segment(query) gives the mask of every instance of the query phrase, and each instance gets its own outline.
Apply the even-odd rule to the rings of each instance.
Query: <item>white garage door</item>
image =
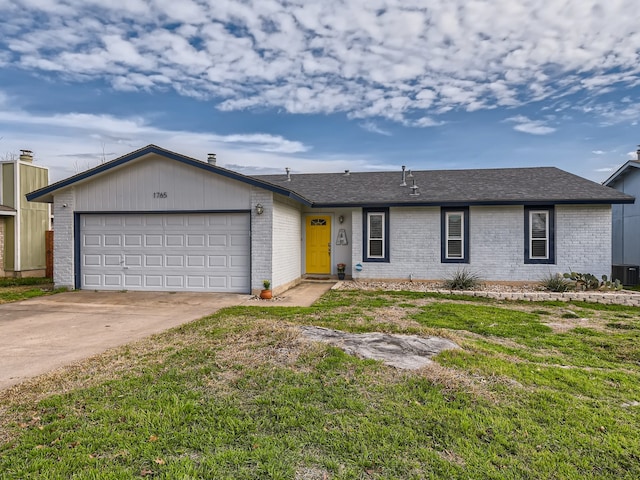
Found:
[[[195,291],[250,293],[250,217],[248,213],[220,214],[84,214],[80,216],[80,260],[81,288],[104,290]]]

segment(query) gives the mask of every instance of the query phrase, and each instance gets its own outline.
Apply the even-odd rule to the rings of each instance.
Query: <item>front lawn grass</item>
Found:
[[[538,479],[543,478],[640,478],[640,313],[638,308],[523,302],[505,302],[405,292],[344,292],[328,292],[316,305],[306,308],[233,307],[198,321],[0,393],[0,478],[103,479],[149,478],[415,479],[438,478]],[[374,361],[354,358],[333,347],[302,340],[296,326],[310,324],[355,332],[378,331],[442,336],[456,341],[462,348],[441,353],[433,365],[414,372],[400,371]],[[564,316],[569,310],[579,319]]]
[[[54,290],[53,281],[48,278],[34,277],[22,278],[0,277],[0,304],[18,301],[49,294],[63,290]]]

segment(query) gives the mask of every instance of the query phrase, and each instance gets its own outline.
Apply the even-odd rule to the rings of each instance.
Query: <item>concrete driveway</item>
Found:
[[[138,292],[109,292],[73,291],[19,302],[0,305],[0,389],[5,389],[26,379],[136,340],[194,320],[215,312],[221,308],[241,304],[250,299],[250,295],[224,294]]]

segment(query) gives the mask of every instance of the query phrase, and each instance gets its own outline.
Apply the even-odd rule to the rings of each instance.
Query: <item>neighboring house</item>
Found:
[[[612,209],[612,261],[614,265],[624,267],[629,266],[637,272],[637,268],[640,264],[640,203],[626,204],[614,205]],[[637,159],[628,161],[606,180],[602,184],[626,194],[638,197],[640,193],[640,147],[637,152]],[[639,277],[636,272],[635,278]]]
[[[33,164],[33,157],[30,150],[22,150],[18,160],[0,162],[0,232],[2,247],[2,275],[19,277],[34,276],[44,276],[46,265],[45,232],[50,229],[50,208],[47,204],[28,202],[25,195],[31,191],[45,187],[48,183],[48,168]]]
[[[611,262],[611,204],[633,203],[633,197],[555,168],[530,168],[404,172],[381,172],[248,176],[216,166],[214,155],[207,163],[151,145],[29,194],[29,201],[53,203],[56,222],[54,278],[56,285],[99,290],[138,290],[258,292],[264,279],[270,279],[276,293],[294,285],[305,276],[335,275],[338,262],[347,264],[347,274],[359,279],[443,279],[466,267],[487,280],[536,281],[551,273],[573,271],[609,274]]]

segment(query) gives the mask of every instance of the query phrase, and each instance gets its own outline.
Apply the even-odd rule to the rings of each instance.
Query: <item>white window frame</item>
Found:
[[[367,258],[376,259],[385,259],[386,246],[385,229],[386,221],[385,212],[367,212]],[[381,238],[371,238],[371,216],[381,216]],[[371,255],[371,240],[381,240],[382,243],[381,248],[381,255]]]
[[[459,211],[449,211],[445,212],[445,258],[453,260],[460,260],[464,259],[465,253],[465,246],[464,242],[465,234],[465,212],[461,210]],[[452,237],[449,232],[449,227],[450,223],[449,220],[451,215],[459,215],[461,224],[459,237]],[[461,247],[459,256],[451,256],[449,252],[449,240],[459,240]]]
[[[549,234],[549,210],[529,210],[529,258],[532,260],[547,260],[550,258],[549,255],[550,241]],[[545,238],[533,238],[533,215],[544,214],[545,222]],[[533,251],[533,241],[545,240],[545,256],[534,256]]]

